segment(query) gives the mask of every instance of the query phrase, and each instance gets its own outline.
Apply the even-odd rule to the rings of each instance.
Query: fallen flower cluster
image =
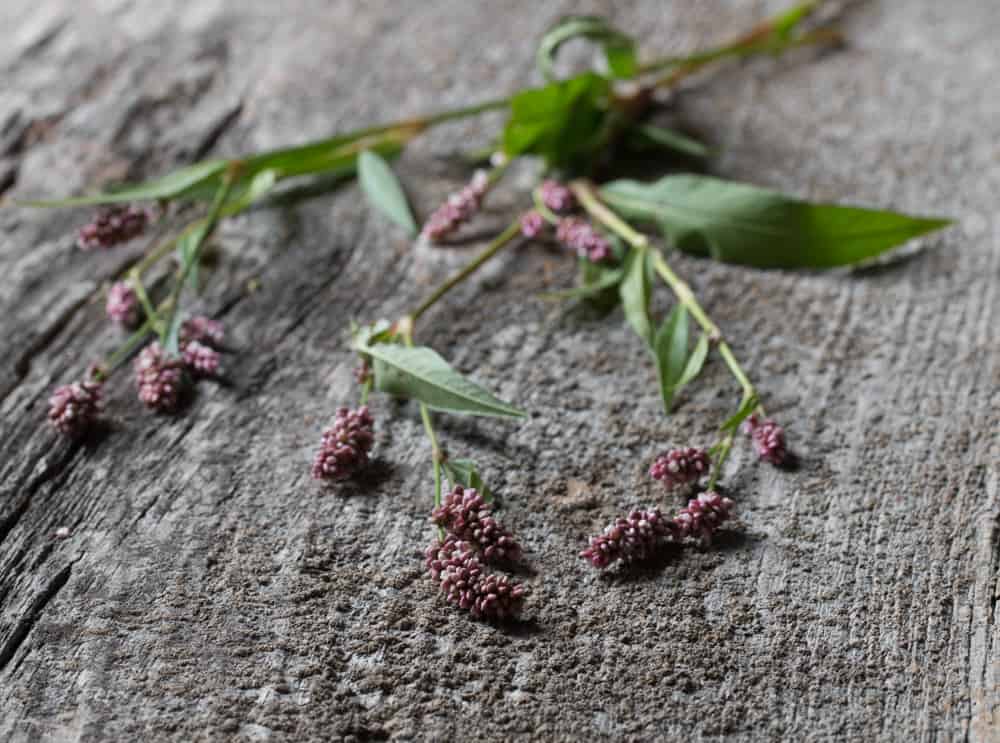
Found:
[[[445,538],[436,538],[426,551],[426,564],[432,579],[438,582],[446,600],[462,609],[469,610],[474,617],[495,620],[517,618],[520,614],[529,588],[503,575],[485,573],[482,563],[511,562],[521,560],[522,550],[511,534],[492,517],[492,508],[476,490],[458,485],[446,497],[443,503],[432,512],[431,520],[445,532]]]

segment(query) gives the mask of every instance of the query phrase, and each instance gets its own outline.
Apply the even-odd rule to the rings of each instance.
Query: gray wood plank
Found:
[[[124,375],[109,385],[113,431],[85,447],[60,441],[42,422],[48,390],[75,377],[117,338],[104,321],[100,290],[139,249],[89,256],[71,248],[85,211],[0,210],[0,738],[11,741],[433,739],[995,740],[998,736],[997,519],[1000,508],[1000,354],[997,349],[1000,98],[995,95],[1000,17],[990,1],[859,4],[843,17],[850,48],[821,58],[810,53],[745,65],[677,96],[676,114],[723,149],[714,171],[813,197],[951,215],[960,223],[887,268],[819,275],[755,271],[680,257],[677,262],[756,378],[804,463],[792,474],[760,468],[743,451],[732,459],[727,485],[739,505],[740,525],[711,551],[686,550],[629,580],[600,578],[575,557],[585,538],[626,508],[658,502],[673,508],[644,477],[645,464],[664,445],[707,441],[738,393],[715,362],[669,420],[661,416],[652,367],[617,315],[596,321],[569,320],[535,294],[571,276],[572,266],[542,249],[513,250],[432,313],[418,334],[457,365],[533,412],[525,422],[441,420],[447,447],[480,460],[535,568],[526,624],[506,630],[473,623],[438,600],[422,569],[431,488],[427,448],[414,410],[378,399],[378,465],[359,483],[322,489],[308,477],[308,461],[326,418],[354,396],[345,320],[398,316],[477,248],[416,249],[365,207],[355,186],[233,219],[219,233],[222,257],[201,302],[226,321],[237,352],[226,356],[227,384],[201,384],[193,408],[176,420],[147,416]],[[0,190],[13,197],[74,192],[112,178],[149,176],[208,152],[230,154],[307,140],[341,129],[506,93],[533,80],[533,46],[545,25],[570,10],[605,12],[657,51],[690,49],[742,30],[777,3],[442,3],[38,2],[0,2]],[[402,158],[401,171],[423,214],[463,179],[454,154],[489,142],[496,118],[433,131]],[[483,225],[501,227],[525,199],[517,176],[491,200]]]

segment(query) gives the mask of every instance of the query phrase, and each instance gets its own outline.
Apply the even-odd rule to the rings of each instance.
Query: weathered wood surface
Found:
[[[62,442],[42,422],[48,389],[73,378],[117,337],[103,320],[99,288],[135,256],[135,250],[86,256],[72,247],[81,211],[0,211],[0,739],[14,741],[272,739],[497,739],[1000,740],[998,627],[1000,359],[997,347],[1000,265],[995,211],[1000,187],[999,13],[991,0],[862,3],[843,19],[852,46],[834,55],[754,63],[679,97],[676,114],[723,149],[716,171],[811,196],[956,216],[960,222],[911,258],[883,269],[822,275],[763,272],[677,259],[754,374],[804,462],[794,475],[758,468],[744,451],[731,461],[730,487],[740,506],[741,525],[712,551],[679,553],[630,580],[600,578],[574,556],[586,536],[631,505],[663,502],[642,468],[664,444],[706,440],[736,394],[720,364],[713,364],[669,421],[660,415],[652,367],[617,315],[595,322],[567,320],[533,295],[548,282],[568,281],[572,268],[543,250],[513,252],[435,313],[420,337],[534,414],[525,423],[441,421],[450,450],[481,459],[535,568],[527,623],[511,631],[474,623],[437,600],[421,566],[430,491],[426,446],[414,410],[378,401],[379,465],[363,483],[325,490],[310,482],[307,463],[320,428],[336,406],[352,399],[351,359],[343,344],[346,320],[397,316],[474,249],[414,250],[387,223],[367,213],[354,186],[228,222],[219,238],[223,254],[203,306],[226,320],[238,350],[227,358],[228,385],[203,384],[192,410],[176,420],[147,416],[124,377],[109,386],[114,431],[83,448]],[[239,153],[506,92],[531,80],[537,32],[577,3],[292,3],[6,0],[0,4],[0,189],[17,196],[75,192],[111,177],[151,175],[205,153]],[[682,50],[741,31],[775,3],[584,3],[640,34],[649,49]],[[491,121],[454,125],[422,140],[402,160],[403,174],[423,213],[465,176],[451,155],[487,141]],[[501,226],[525,195],[511,182],[495,198],[483,224]],[[51,539],[61,525],[73,528],[72,539]]]

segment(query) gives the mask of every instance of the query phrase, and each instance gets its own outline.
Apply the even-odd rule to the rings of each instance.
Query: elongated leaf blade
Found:
[[[432,349],[424,347],[406,347],[390,344],[377,343],[373,345],[359,343],[355,349],[374,358],[375,388],[392,395],[416,400],[424,403],[433,409],[453,413],[497,417],[520,417],[526,415],[523,411],[497,398],[484,388],[459,374]]]
[[[703,368],[709,352],[709,344],[708,337],[702,334],[696,344],[694,349],[688,358],[681,376],[676,385],[677,390],[694,380],[700,373]]]
[[[770,190],[705,176],[673,175],[649,184],[625,180],[612,182],[601,189],[601,195],[613,209],[629,219],[660,224],[679,248],[693,254],[708,255],[718,260],[765,268],[826,268],[852,264],[872,258],[910,239],[944,227],[951,222],[946,219],[917,217],[886,211],[801,201]]]
[[[620,293],[625,317],[637,334],[649,345],[653,345],[653,332],[649,314],[649,306],[651,291],[650,273],[648,266],[648,251],[634,249],[628,254],[624,278],[620,285]]]
[[[459,485],[477,490],[486,502],[490,502],[492,498],[492,492],[482,479],[474,461],[465,459],[446,459],[442,465],[452,486]]]
[[[60,207],[105,204],[123,202],[146,201],[175,198],[204,183],[217,180],[229,163],[225,160],[212,160],[199,163],[176,170],[164,176],[137,185],[119,188],[107,192],[64,199],[18,202],[26,206],[47,207]]]
[[[757,396],[751,396],[744,399],[736,413],[731,417],[722,425],[721,430],[725,432],[735,431],[745,419],[749,417],[758,406],[759,402]]]
[[[358,175],[360,184],[365,194],[374,207],[412,236],[416,234],[417,227],[401,184],[393,171],[382,157],[373,152],[366,150],[359,155],[358,164]]]
[[[708,147],[701,142],[693,138],[672,129],[645,124],[636,126],[634,130],[642,140],[651,144],[678,152],[691,157],[700,158],[707,158],[711,153]]]
[[[677,304],[659,328],[654,339],[654,352],[665,413],[669,414],[674,395],[684,374],[688,353],[689,320],[687,312],[683,305]]]

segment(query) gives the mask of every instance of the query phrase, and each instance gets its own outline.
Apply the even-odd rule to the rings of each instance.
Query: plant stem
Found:
[[[202,248],[221,217],[224,205],[233,185],[238,177],[239,163],[234,163],[226,173],[212,203],[211,209],[198,230],[188,254],[183,257],[183,264],[172,292],[168,300],[170,314],[164,328],[160,329],[161,340],[166,346],[176,340],[175,327],[179,318],[180,296],[192,269],[199,261]],[[169,347],[167,351],[177,351]]]
[[[669,85],[711,63],[731,57],[744,57],[763,52],[779,53],[789,48],[822,40],[832,40],[834,32],[823,30],[822,39],[815,38],[815,32],[792,38],[790,33],[821,4],[816,0],[810,0],[794,6],[788,10],[764,20],[748,32],[725,44],[689,55],[664,57],[642,65],[636,74],[641,75],[672,69],[673,73],[658,80],[657,84]]]
[[[432,448],[432,460],[435,484],[434,495],[434,508],[440,506],[442,499],[442,464],[444,457],[433,424],[429,408],[426,404],[421,402],[419,407],[423,424]],[[401,331],[405,344],[409,347],[413,347],[413,325],[408,320],[401,323]],[[444,541],[445,535],[443,528],[439,527],[439,538]]]
[[[635,229],[599,200],[591,184],[585,181],[573,181],[570,186],[580,203],[588,213],[618,235],[636,250],[651,250],[654,269],[673,292],[677,299],[695,319],[706,335],[717,347],[730,372],[740,385],[742,392],[741,405],[747,400],[758,396],[755,388],[736,358],[731,348],[723,338],[721,331],[700,305],[689,286],[673,270],[666,261],[661,251],[650,248],[648,238]],[[715,464],[710,480],[710,489],[714,487],[732,445],[734,432],[729,431],[719,443]],[[757,410],[763,414],[763,407],[758,405]]]
[[[468,264],[450,277],[429,296],[408,316],[413,323],[452,289],[467,278],[513,240],[520,233],[520,218],[513,222],[488,245],[486,249],[482,252]]]

